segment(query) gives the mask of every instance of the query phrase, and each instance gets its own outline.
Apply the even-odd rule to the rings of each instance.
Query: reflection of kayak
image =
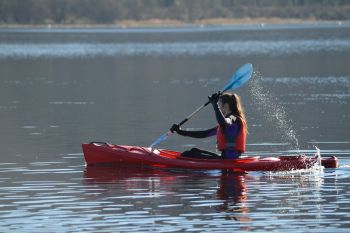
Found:
[[[105,183],[118,181],[123,180],[134,180],[137,178],[145,178],[146,180],[151,177],[155,177],[160,178],[165,181],[176,179],[176,174],[169,173],[163,169],[155,169],[151,167],[131,166],[86,166],[84,173],[85,181],[88,185],[88,183]]]
[[[87,165],[102,164],[110,164],[119,165],[123,164],[127,165],[150,166],[169,168],[205,169],[219,169],[237,171],[283,171],[295,169],[303,169],[312,167],[318,160],[317,156],[313,157],[309,157],[302,155],[293,155],[274,157],[264,157],[260,158],[259,156],[249,157],[245,157],[237,159],[198,159],[181,157],[181,152],[158,149],[151,150],[150,148],[135,146],[123,146],[104,143],[99,143],[93,142],[82,145],[85,159]],[[336,157],[332,156],[333,157],[321,158],[321,164],[326,168],[336,168],[338,165],[338,161]]]
[[[227,213],[237,220],[243,220],[247,218],[244,213],[250,211],[246,205],[247,197],[247,182],[259,180],[263,177],[252,177],[245,173],[237,173],[222,171],[214,172],[205,170],[163,169],[159,169],[147,166],[122,166],[86,166],[84,173],[84,185],[91,185],[99,190],[104,190],[101,194],[104,198],[106,193],[110,193],[114,198],[121,195],[127,198],[132,198],[155,197],[167,193],[173,197],[171,202],[178,206],[195,206],[200,203],[193,202],[192,198],[188,198],[188,194],[193,197],[197,195],[203,195],[203,193],[192,192],[189,188],[194,188],[194,184],[198,189],[204,181],[210,184],[215,183],[215,197],[222,201],[214,201],[215,207],[218,211]],[[213,197],[213,193],[207,193],[209,199]]]

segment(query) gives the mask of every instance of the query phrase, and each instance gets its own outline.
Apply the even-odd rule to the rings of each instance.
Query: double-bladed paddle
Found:
[[[243,85],[251,78],[253,71],[253,69],[252,64],[248,63],[236,70],[236,71],[231,78],[230,82],[219,92],[222,93],[226,91],[235,89]],[[197,113],[211,102],[209,101],[204,104],[198,108],[192,113],[189,115],[182,121],[177,125],[181,126],[189,120]],[[165,140],[171,135],[173,134],[170,130],[169,131],[163,134],[150,145],[150,148],[152,148],[156,145]]]

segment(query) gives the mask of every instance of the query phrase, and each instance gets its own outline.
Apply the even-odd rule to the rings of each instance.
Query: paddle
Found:
[[[248,63],[236,70],[236,71],[231,78],[230,82],[219,92],[222,93],[226,91],[235,89],[241,86],[247,82],[251,77],[253,72],[253,69],[252,64]],[[198,108],[177,125],[181,126],[189,120],[197,113],[211,102],[209,101]],[[172,135],[172,133],[169,129],[169,131],[163,134],[150,145],[150,148],[152,148],[156,145],[165,140],[171,135]]]

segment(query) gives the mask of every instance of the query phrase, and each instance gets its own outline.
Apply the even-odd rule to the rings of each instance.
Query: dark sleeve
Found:
[[[219,125],[223,128],[225,128],[227,126],[227,122],[226,122],[225,118],[219,108],[218,103],[213,103],[213,106],[215,113],[216,118]]]
[[[216,135],[217,129],[217,127],[213,127],[213,128],[205,130],[199,131],[193,131],[179,130],[177,133],[182,136],[184,136],[196,138],[204,138]]]

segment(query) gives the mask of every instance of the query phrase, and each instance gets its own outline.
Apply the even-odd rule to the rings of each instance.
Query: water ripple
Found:
[[[256,173],[252,175],[244,174],[207,173],[173,172],[164,170],[98,167],[87,168],[83,179],[74,175],[66,180],[66,174],[55,174],[53,179],[48,179],[44,176],[32,176],[30,180],[24,180],[27,170],[33,170],[33,166],[52,166],[54,173],[61,163],[49,162],[34,162],[19,168],[17,164],[3,164],[2,171],[7,166],[12,166],[18,180],[3,180],[7,183],[1,189],[0,229],[10,229],[15,231],[38,232],[74,232],[78,229],[85,232],[169,232],[174,231],[181,232],[191,230],[199,232],[226,232],[248,230],[262,231],[268,229],[273,231],[283,229],[287,232],[296,230],[314,232],[321,227],[329,231],[336,229],[345,229],[348,198],[347,171],[337,171],[337,175],[327,172],[323,174],[293,174],[285,175]],[[52,171],[48,168],[44,171],[49,175]],[[315,218],[323,221],[315,223]],[[292,230],[286,222],[293,225]],[[297,219],[303,219],[302,223]]]
[[[325,40],[283,40],[277,41],[273,40],[269,41],[236,41],[184,42],[141,43],[30,43],[26,44],[18,43],[0,43],[0,58],[4,59],[9,58],[79,58],[98,57],[102,56],[109,57],[134,56],[164,56],[168,57],[177,56],[185,56],[230,55],[242,56],[253,55],[262,55],[277,56],[295,54],[300,54],[318,52],[333,52],[350,53],[350,41],[339,39]]]

